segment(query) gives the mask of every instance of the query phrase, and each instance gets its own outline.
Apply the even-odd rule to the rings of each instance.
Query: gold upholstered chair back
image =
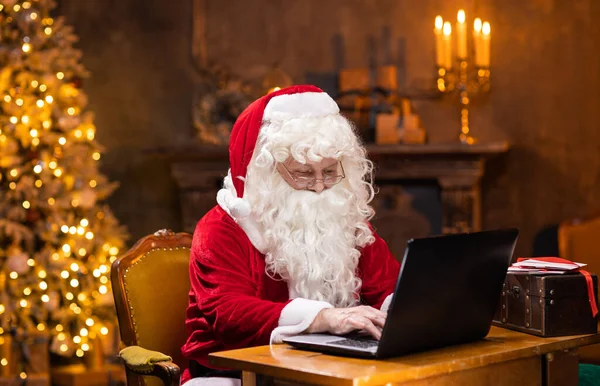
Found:
[[[566,221],[560,224],[558,232],[558,244],[560,257],[574,261],[587,264],[584,269],[600,277],[600,251],[598,247],[598,243],[600,239],[600,217],[584,219],[577,219]],[[582,362],[600,364],[600,344],[580,348],[579,353]]]
[[[189,261],[192,236],[186,233],[174,233],[165,229],[140,239],[125,255],[118,258],[112,265],[111,277],[122,343],[123,347],[138,346],[150,350],[157,351],[172,357],[174,365],[170,368],[178,372],[177,366],[187,368],[179,350],[186,339],[185,319],[190,285],[189,274]],[[127,378],[128,386],[155,386],[163,384],[159,378],[139,375],[127,368]]]

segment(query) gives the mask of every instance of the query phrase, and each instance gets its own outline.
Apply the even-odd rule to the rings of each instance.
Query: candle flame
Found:
[[[466,18],[465,11],[461,9],[461,10],[458,11],[457,18],[458,22],[461,24],[465,23]]]
[[[442,17],[438,15],[435,19],[435,27],[437,30],[441,30],[443,26],[443,19]]]
[[[489,22],[484,22],[482,26],[482,31],[483,35],[490,35],[491,31],[491,27]]]
[[[443,34],[446,36],[450,36],[451,34],[452,28],[450,23],[448,22],[444,22],[443,27]]]
[[[480,18],[476,18],[474,22],[474,28],[475,32],[480,33],[482,29],[482,22]]]

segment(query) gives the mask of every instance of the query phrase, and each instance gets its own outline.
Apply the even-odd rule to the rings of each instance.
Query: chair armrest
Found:
[[[154,376],[161,379],[165,386],[179,386],[180,382],[181,370],[176,364],[172,362],[172,358],[159,352],[150,350],[137,346],[131,346],[123,348],[119,353],[119,356],[128,370],[136,374],[144,376]]]

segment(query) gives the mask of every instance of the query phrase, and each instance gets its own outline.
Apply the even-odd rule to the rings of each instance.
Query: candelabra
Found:
[[[438,66],[437,69],[437,88],[439,92],[454,96],[458,96],[460,111],[460,120],[461,124],[459,136],[459,142],[466,144],[472,144],[476,142],[476,138],[472,135],[469,120],[469,107],[472,97],[489,92],[490,88],[490,68],[473,66],[474,70],[470,72],[468,59],[458,60],[457,71]]]
[[[484,22],[479,18],[475,19],[473,27],[472,44],[473,62],[472,68],[469,62],[468,39],[465,10],[458,10],[455,39],[456,47],[456,59],[454,61],[452,27],[449,21],[444,21],[440,15],[435,18],[436,56],[437,78],[437,90],[443,94],[458,95],[461,127],[459,137],[460,142],[467,144],[472,144],[476,142],[476,138],[472,136],[469,121],[469,107],[472,96],[489,92],[490,86],[490,22]]]

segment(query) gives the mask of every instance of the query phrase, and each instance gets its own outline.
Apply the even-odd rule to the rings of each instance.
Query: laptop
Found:
[[[380,340],[375,340],[365,333],[357,332],[343,336],[323,334],[305,334],[282,339],[285,343],[298,348],[325,353],[364,358],[386,358],[476,341],[484,338],[489,332],[496,308],[500,300],[502,288],[514,251],[519,232],[516,228],[413,239],[408,241],[401,268]]]

